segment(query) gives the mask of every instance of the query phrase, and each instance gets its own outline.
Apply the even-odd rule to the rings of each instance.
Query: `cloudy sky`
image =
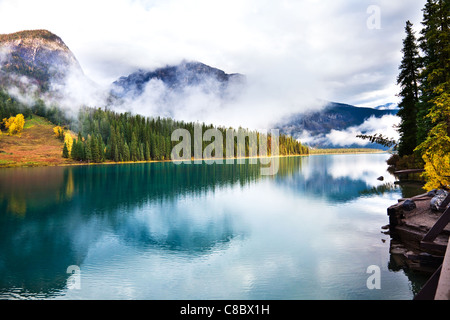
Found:
[[[46,0],[0,0],[0,33],[9,33],[26,29],[46,29],[60,36],[74,53],[88,76],[100,84],[107,84],[140,68],[155,68],[178,62],[183,59],[200,61],[229,73],[243,73],[267,94],[289,101],[289,109],[305,109],[312,98],[316,98],[363,106],[373,106],[397,101],[395,83],[400,61],[405,21],[409,19],[419,29],[425,0],[221,0],[86,0],[68,1]]]

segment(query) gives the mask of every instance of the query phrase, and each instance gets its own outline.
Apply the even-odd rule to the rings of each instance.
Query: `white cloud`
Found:
[[[357,137],[357,135],[364,134],[370,135],[379,134],[394,140],[398,141],[399,137],[399,134],[397,130],[400,120],[399,116],[393,115],[385,115],[381,118],[371,117],[363,122],[362,125],[350,127],[345,130],[331,130],[329,134],[312,135],[307,131],[303,131],[299,136],[299,140],[303,143],[313,146],[318,145],[330,145],[343,147],[353,145],[364,146],[368,146],[368,141]]]
[[[394,115],[386,115],[380,118],[372,117],[368,119],[362,124],[358,126],[348,128],[345,130],[340,131],[336,130],[331,130],[331,132],[325,136],[326,140],[334,145],[343,146],[354,144],[362,146],[367,145],[367,141],[356,137],[357,135],[362,134],[372,135],[381,133],[385,136],[393,139],[398,140],[399,137],[398,132],[395,127],[399,124],[399,117]]]

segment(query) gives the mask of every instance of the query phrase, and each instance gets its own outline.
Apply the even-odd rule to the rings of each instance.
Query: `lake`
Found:
[[[0,169],[0,298],[5,299],[316,299],[348,300],[353,299],[411,299],[424,282],[396,265],[389,255],[390,237],[380,228],[388,223],[387,208],[410,191],[392,183],[396,180],[386,171],[388,154],[355,154],[351,155],[319,155],[281,158],[277,176],[260,175],[260,164],[175,164],[170,162],[33,168]],[[372,273],[367,271],[370,266],[378,266],[380,288],[369,289],[367,283]],[[383,181],[376,180],[380,176],[385,176]]]

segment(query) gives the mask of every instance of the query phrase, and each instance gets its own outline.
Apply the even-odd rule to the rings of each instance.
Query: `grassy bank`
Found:
[[[347,154],[368,153],[383,153],[387,151],[385,151],[380,149],[362,148],[350,148],[322,149],[314,149],[310,148],[310,154]]]
[[[10,136],[4,133],[0,137],[0,167],[24,167],[39,166],[62,165],[74,163],[74,161],[62,157],[62,151],[63,143],[58,139],[54,137],[53,129],[54,125],[45,119],[41,117],[33,115],[32,119],[26,119],[24,128],[20,135],[16,135]]]

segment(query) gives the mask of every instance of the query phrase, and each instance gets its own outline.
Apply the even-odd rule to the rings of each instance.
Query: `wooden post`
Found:
[[[439,210],[440,210],[444,211],[449,203],[450,203],[450,193],[448,193],[448,194],[441,204],[439,208]]]
[[[447,244],[447,248],[443,263],[441,267],[441,270],[437,287],[435,296],[435,300],[450,300],[450,246],[448,245]],[[450,238],[449,241],[450,243]]]
[[[438,220],[434,225],[423,238],[421,242],[433,242],[436,238],[442,231],[447,225],[450,221],[450,208],[449,206],[442,214]]]

